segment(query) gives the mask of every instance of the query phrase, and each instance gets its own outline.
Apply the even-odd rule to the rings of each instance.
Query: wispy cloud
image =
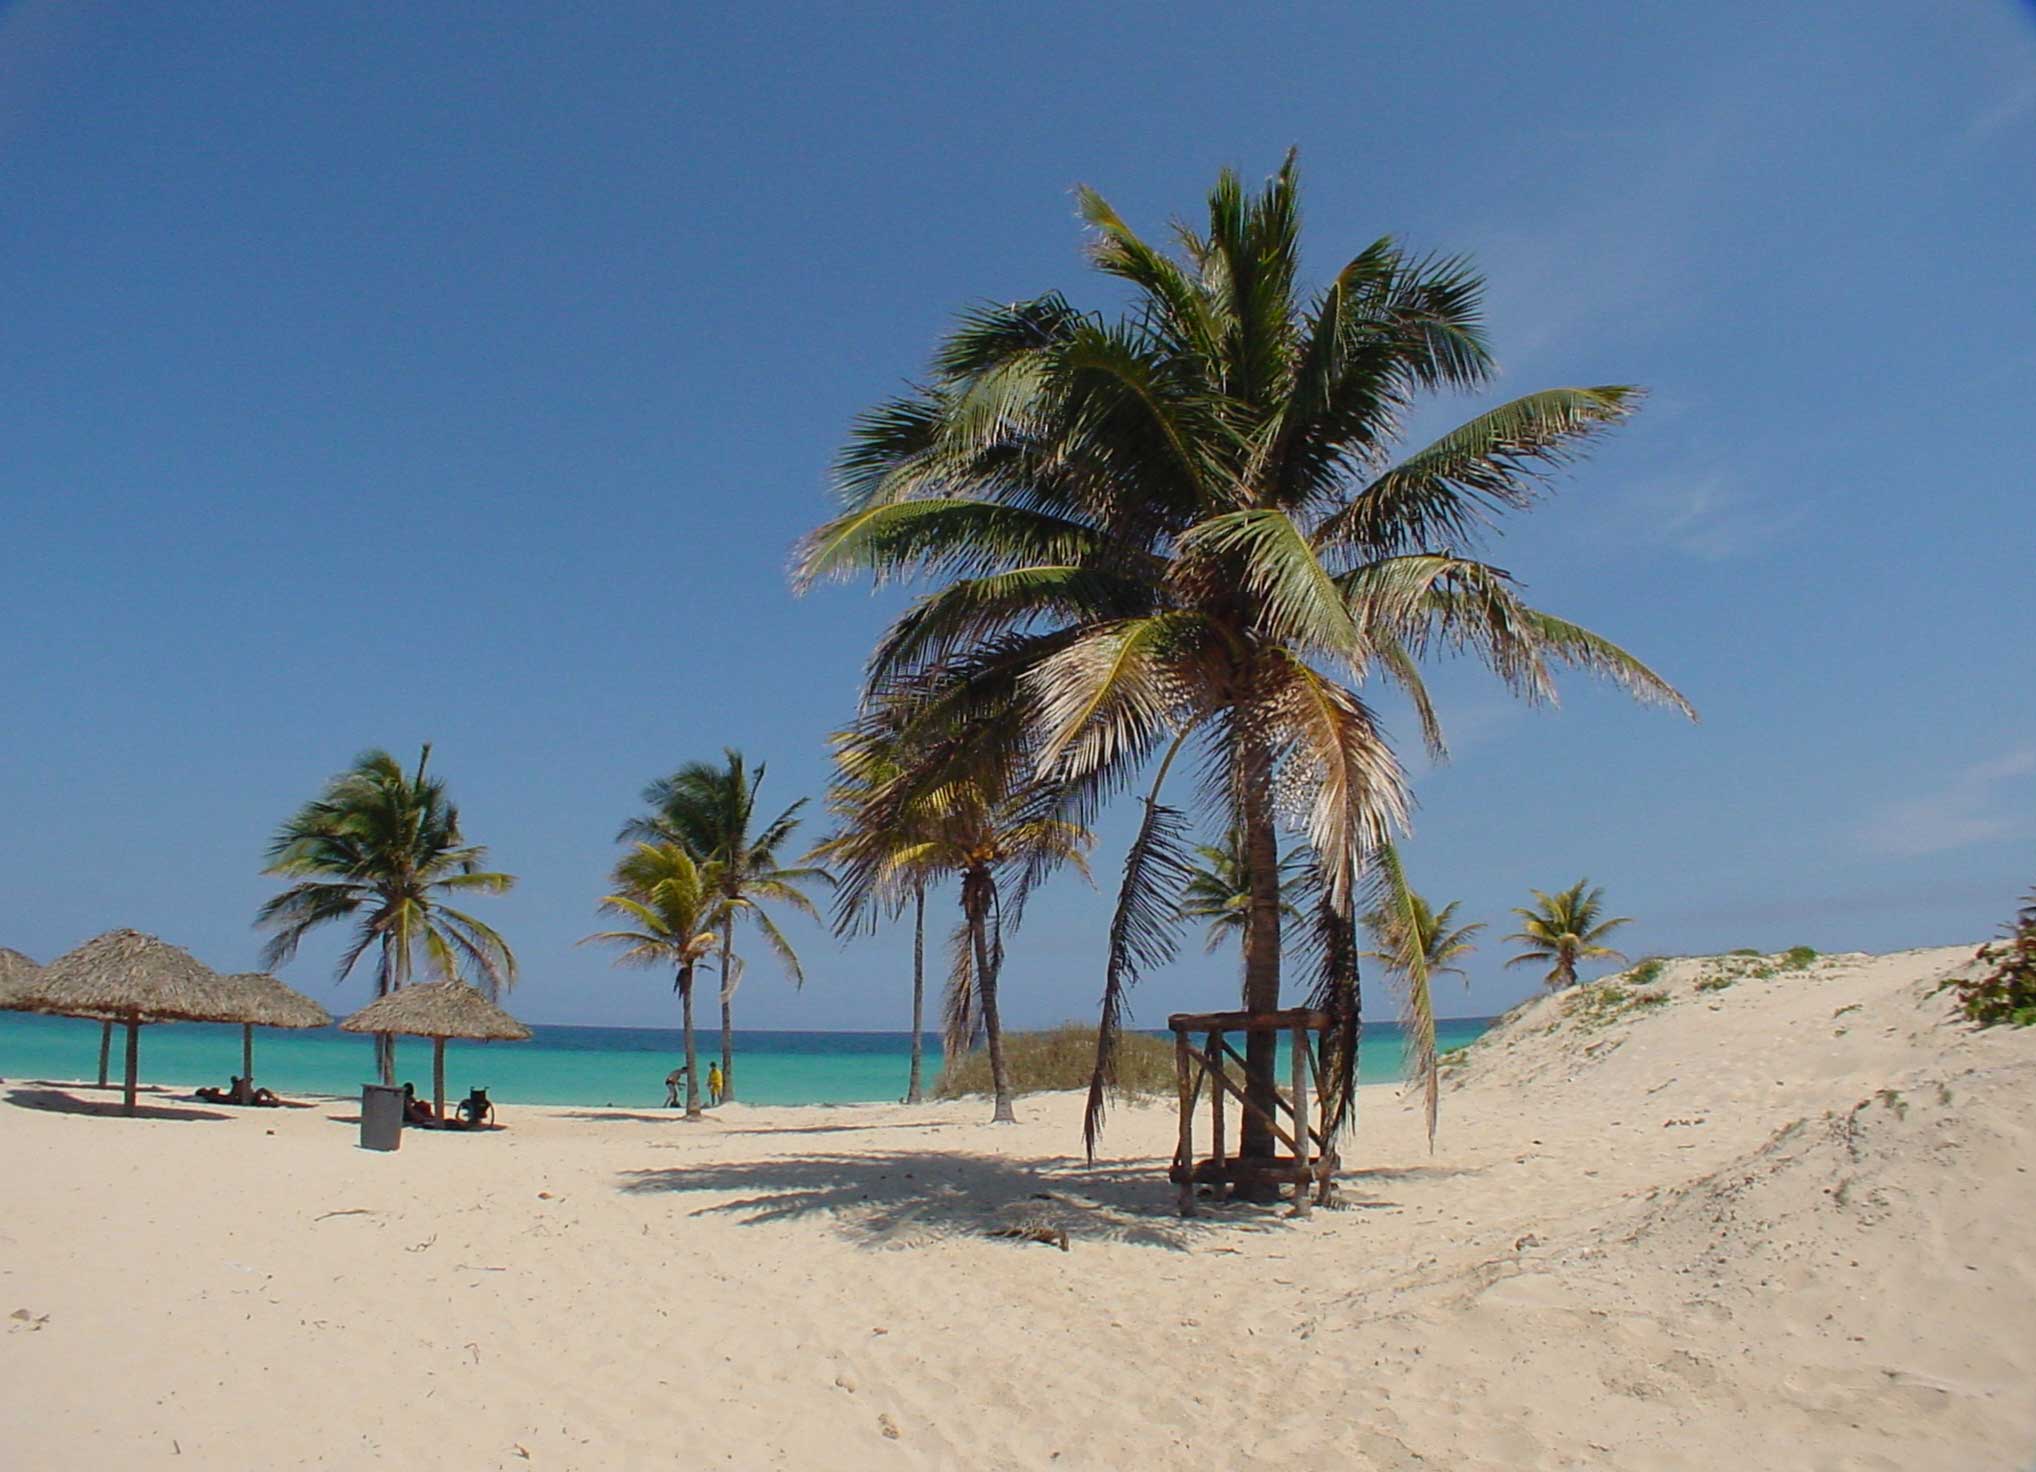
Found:
[[[2036,116],[2036,78],[2025,81],[2002,98],[1979,111],[1966,129],[1965,141],[1969,146],[1982,144],[2004,131]]]
[[[1629,501],[1639,534],[1654,542],[1706,560],[1717,561],[1765,550],[1804,519],[1809,509],[1800,502],[1782,506],[1756,493],[1745,479],[1729,471],[1715,469],[1665,476],[1639,486]]]
[[[2028,779],[2036,775],[2036,747],[2023,747],[1958,771],[1936,789],[1884,805],[1861,826],[1860,837],[1874,852],[1901,857],[1913,857],[1954,849],[2008,835],[2027,827],[2032,806]]]

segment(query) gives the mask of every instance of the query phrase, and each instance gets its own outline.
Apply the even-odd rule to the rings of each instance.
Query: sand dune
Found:
[[[1249,1206],[1178,1220],[1162,1174],[1174,1127],[1168,1107],[1118,1110],[1097,1168],[1081,1164],[1076,1097],[1024,1100],[1019,1127],[990,1127],[982,1104],[724,1110],[704,1126],[632,1111],[504,1109],[508,1130],[482,1138],[412,1133],[390,1157],[355,1150],[352,1106],[219,1116],[159,1095],[156,1118],[131,1121],[72,1112],[95,1091],[14,1086],[0,1103],[0,1168],[14,1184],[0,1233],[0,1409],[9,1466],[608,1468],[923,1467],[1794,1468],[2027,1467],[2036,1453],[2034,1033],[1974,1032],[1952,1021],[1936,983],[1971,957],[1963,948],[1832,959],[1762,978],[1751,961],[1678,961],[1644,991],[1593,989],[1528,1005],[1451,1068],[1436,1152],[1393,1090],[1366,1089],[1341,1210],[1299,1221]],[[990,1232],[1013,1226],[1067,1231],[1070,1250]]]

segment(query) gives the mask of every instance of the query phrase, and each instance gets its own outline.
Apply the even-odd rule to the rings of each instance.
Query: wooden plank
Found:
[[[1199,1078],[1191,1090],[1190,1079],[1190,1058],[1193,1052],[1184,1034],[1176,1033],[1176,1057],[1180,1110],[1178,1151],[1177,1158],[1182,1168],[1177,1206],[1178,1214],[1184,1218],[1196,1216],[1197,1212],[1193,1174],[1194,1153],[1193,1140],[1193,1113],[1195,1097],[1199,1090]]]
[[[1209,1056],[1211,1060],[1213,1086],[1210,1090],[1212,1122],[1212,1157],[1219,1163],[1227,1161],[1226,1123],[1223,1092],[1221,1085],[1225,1078],[1222,1053],[1226,1046],[1221,1031],[1212,1031],[1209,1035]],[[1220,1182],[1214,1190],[1214,1199],[1220,1202],[1226,1198],[1227,1192]]]
[[[1297,1026],[1291,1033],[1291,1065],[1293,1100],[1292,1106],[1298,1134],[1306,1137],[1308,1114],[1308,1083],[1309,1061],[1306,1030]],[[1312,1204],[1310,1198],[1311,1170],[1307,1150],[1297,1148],[1293,1189],[1293,1204],[1295,1215],[1304,1218],[1310,1216]]]
[[[1308,1009],[1289,1009],[1262,1013],[1241,1011],[1171,1015],[1168,1021],[1169,1028],[1177,1033],[1220,1031],[1250,1032],[1283,1031],[1299,1025],[1319,1032],[1333,1024],[1329,1013]]]

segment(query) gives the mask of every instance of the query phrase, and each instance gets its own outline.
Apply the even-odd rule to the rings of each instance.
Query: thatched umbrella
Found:
[[[0,1010],[32,1010],[26,1003],[33,983],[42,969],[23,953],[0,946]]]
[[[42,970],[29,958],[20,952],[0,947],[0,1010],[37,1011],[32,986]],[[98,1084],[103,1087],[107,1085],[112,1021],[102,1016],[98,1069]]]
[[[225,1005],[243,1026],[243,1067],[246,1087],[251,1093],[254,1087],[252,1036],[254,1026],[296,1029],[330,1026],[332,1018],[324,1008],[268,973],[237,973],[218,978]]]
[[[127,1030],[124,1114],[136,1113],[139,1026],[160,1021],[236,1021],[218,976],[181,948],[127,928],[98,936],[51,962],[29,986],[29,1006],[39,1012],[125,1022]]]
[[[520,1041],[530,1039],[532,1031],[464,981],[449,980],[406,986],[374,1002],[340,1024],[342,1030],[368,1034],[383,1033],[430,1037],[434,1043],[433,1083],[436,1118],[445,1119],[444,1048],[449,1037],[483,1041]]]

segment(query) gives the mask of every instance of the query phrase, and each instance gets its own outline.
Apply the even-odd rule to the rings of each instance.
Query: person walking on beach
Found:
[[[682,1102],[680,1092],[686,1079],[686,1067],[682,1065],[666,1075],[667,1097],[664,1107],[671,1108],[681,1107]]]
[[[707,1077],[707,1087],[710,1107],[719,1106],[724,1082],[722,1071],[718,1063],[711,1063]]]

